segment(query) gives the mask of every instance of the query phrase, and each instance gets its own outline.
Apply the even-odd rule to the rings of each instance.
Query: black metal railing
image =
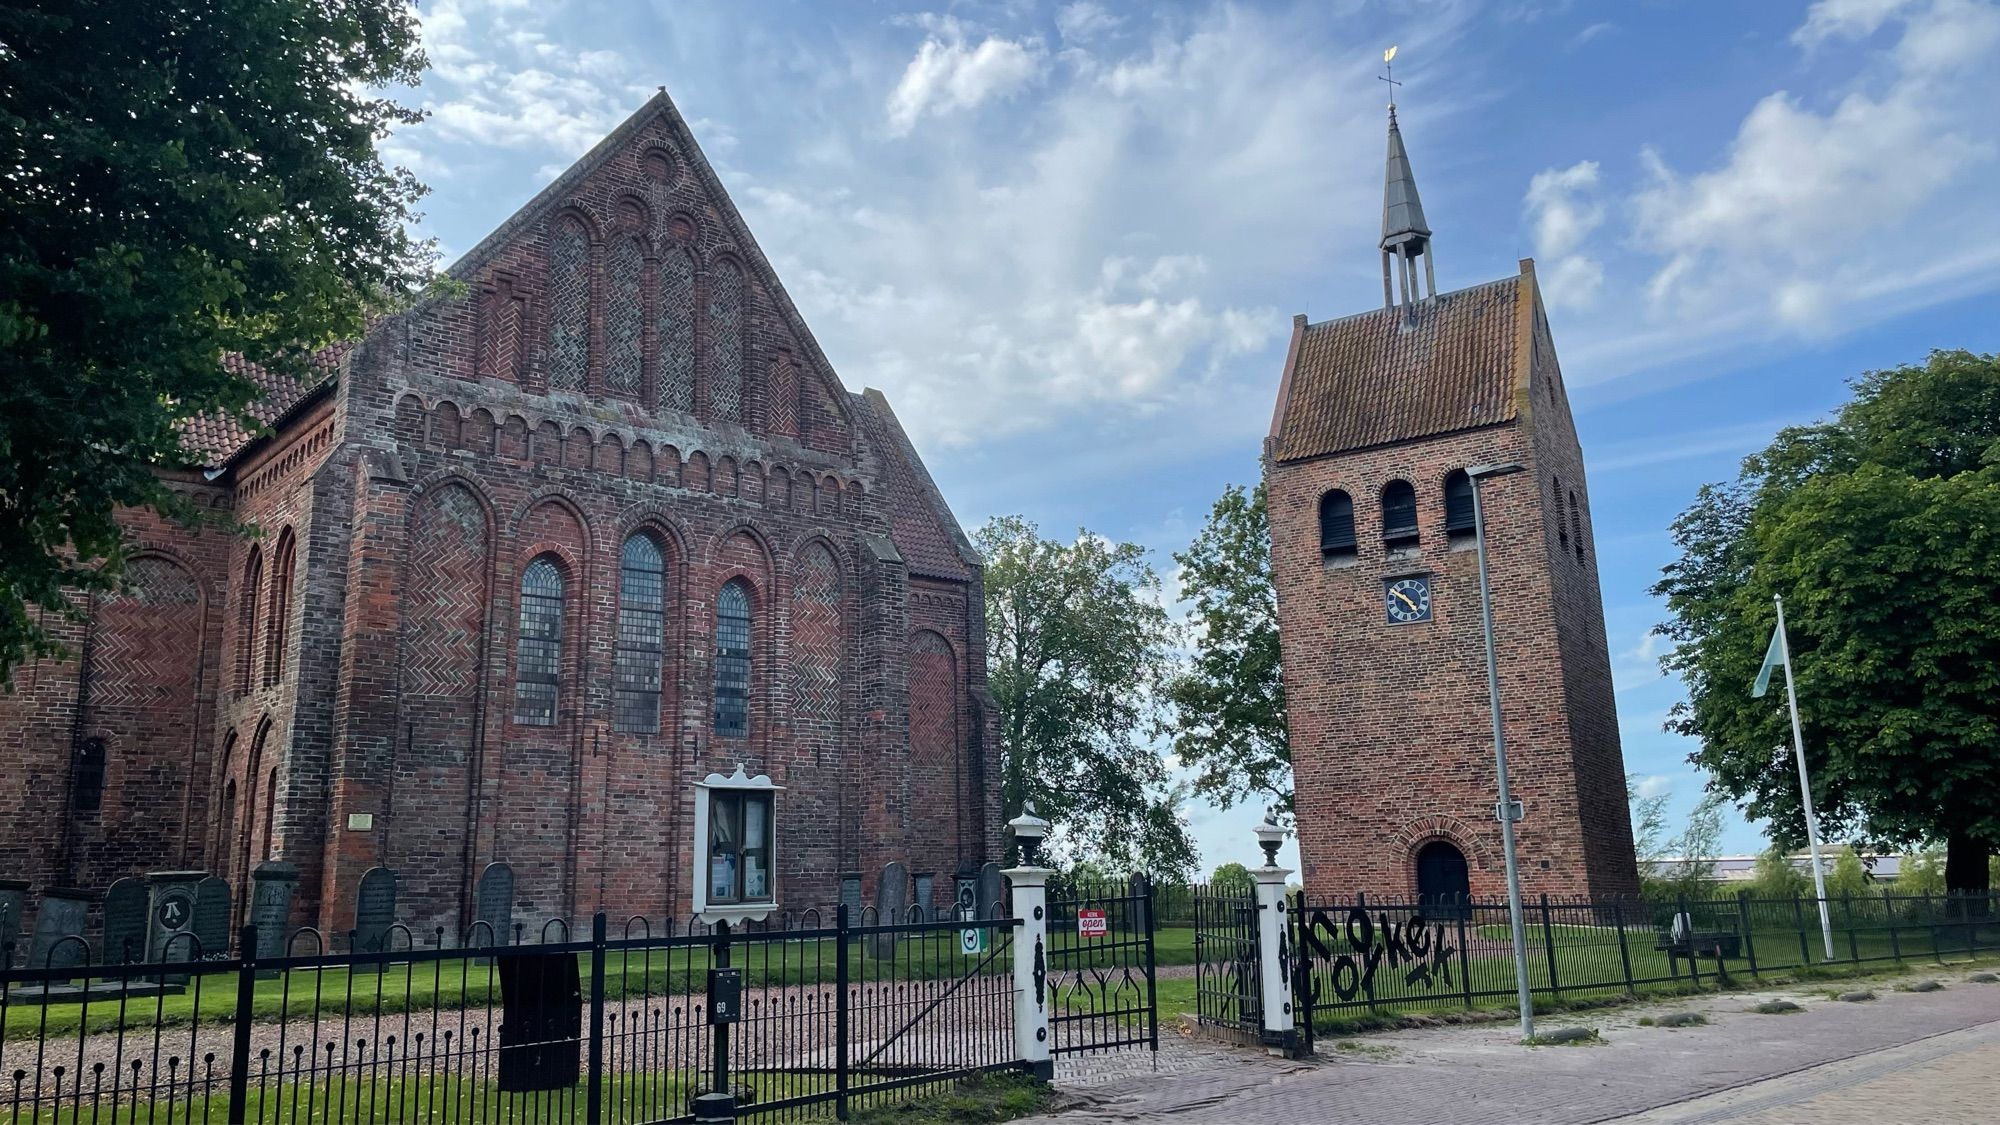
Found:
[[[629,920],[614,935],[602,914],[582,941],[553,926],[542,941],[494,947],[447,941],[440,931],[421,944],[394,926],[383,949],[330,953],[317,931],[298,931],[282,956],[180,954],[184,961],[94,966],[86,946],[74,965],[0,969],[0,1122],[119,1122],[667,1122],[691,1120],[691,1100],[715,1085],[717,1044],[725,1042],[726,1080],[752,1120],[844,1119],[852,1107],[895,1101],[971,1074],[1015,1067],[1012,919],[878,922],[871,909],[852,922],[844,906],[824,925],[816,912],[745,931]],[[710,1024],[709,971],[725,966],[740,973],[741,995],[725,1041]],[[257,950],[255,930],[239,933],[238,951]]]
[[[1767,973],[1850,969],[1871,964],[1956,960],[2000,951],[2000,894],[1939,896],[1868,895],[1828,899],[1832,952],[1828,955],[1816,898],[1758,899],[1744,893],[1694,899],[1629,898],[1598,900],[1539,897],[1524,903],[1524,948],[1533,995],[1561,1001],[1636,992],[1646,986],[1704,986]],[[1467,898],[1436,904],[1370,898],[1308,899],[1299,895],[1292,908],[1295,1007],[1303,1028],[1316,1016],[1481,1006],[1512,1007],[1517,996],[1513,936],[1505,899]]]
[[[1255,896],[1236,887],[1198,885],[1191,888],[1197,1019],[1202,1026],[1255,1034],[1262,1030],[1261,965]]]
[[[1048,899],[1048,946],[1045,958],[1050,1000],[1051,1052],[1056,1056],[1139,1047],[1158,1050],[1157,957],[1151,885],[1142,875],[1126,883],[1101,886],[1075,885],[1057,889]]]

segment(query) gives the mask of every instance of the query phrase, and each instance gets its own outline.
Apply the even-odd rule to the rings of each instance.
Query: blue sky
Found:
[[[1666,527],[1702,482],[1726,478],[1781,425],[1812,420],[1843,399],[1848,377],[1947,347],[2000,351],[2000,8],[1991,0],[1619,0],[1386,0],[1292,4],[1003,2],[942,4],[440,0],[420,5],[434,69],[415,96],[433,117],[390,140],[390,151],[432,185],[424,228],[451,255],[470,247],[663,84],[673,96],[845,383],[887,392],[963,523],[1019,511],[1054,533],[1080,527],[1153,547],[1165,572],[1225,483],[1254,481],[1292,313],[1323,320],[1380,302],[1377,254],[1384,124],[1380,50],[1399,43],[1400,116],[1436,240],[1440,287],[1454,289],[1514,272],[1518,257],[1536,257],[1587,459],[1627,767],[1684,813],[1700,792],[1683,743],[1660,730],[1679,688],[1658,674],[1651,584],[1672,553]],[[1207,864],[1251,857],[1249,810],[1189,810]],[[1729,849],[1760,847],[1756,825],[1733,824]]]

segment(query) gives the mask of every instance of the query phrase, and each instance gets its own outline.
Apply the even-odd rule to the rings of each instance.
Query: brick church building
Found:
[[[1437,293],[1428,227],[1392,105],[1382,235],[1383,307],[1316,324],[1296,316],[1264,457],[1303,880],[1313,895],[1449,896],[1505,894],[1470,467],[1514,464],[1521,471],[1483,478],[1480,496],[1487,532],[1500,687],[1513,794],[1526,805],[1516,842],[1525,893],[1601,896],[1637,892],[1637,877],[1584,465],[1532,261],[1521,261],[1519,274],[1453,292]]]
[[[981,565],[881,393],[846,391],[665,93],[661,93],[451,268],[465,289],[377,322],[362,340],[324,355],[324,377],[308,385],[258,372],[266,433],[205,420],[192,431],[209,464],[166,474],[177,493],[259,529],[256,537],[184,529],[142,512],[129,515],[131,590],[92,604],[87,625],[66,634],[75,659],[27,665],[0,706],[0,876],[100,893],[113,878],[158,869],[208,869],[238,887],[266,859],[300,869],[295,921],[345,929],[363,871],[384,864],[399,874],[404,922],[457,934],[471,922],[476,877],[493,860],[516,869],[519,920],[688,912],[693,782],[741,763],[786,787],[779,808],[780,897],[797,909],[873,894],[874,872],[893,859],[946,902],[954,874],[998,856],[998,756],[986,676]]]

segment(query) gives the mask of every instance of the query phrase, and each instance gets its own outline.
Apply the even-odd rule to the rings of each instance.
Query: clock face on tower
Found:
[[[1390,624],[1409,624],[1430,621],[1432,614],[1429,583],[1426,576],[1414,576],[1385,580],[1385,596],[1387,619]]]

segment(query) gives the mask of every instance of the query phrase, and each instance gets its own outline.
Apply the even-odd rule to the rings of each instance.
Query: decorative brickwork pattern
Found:
[[[445,701],[443,718],[454,717],[459,704],[469,702],[477,681],[477,669],[485,618],[485,577],[488,560],[486,516],[478,500],[461,484],[447,483],[420,499],[414,519],[410,558],[412,605],[424,611],[413,616],[408,632],[405,689],[413,699]]]
[[[741,421],[743,401],[743,312],[744,284],[740,269],[729,259],[721,259],[712,266],[709,279],[709,317],[711,337],[711,360],[709,370],[709,409],[713,418],[720,421]]]
[[[263,677],[264,687],[274,686],[282,679],[285,670],[292,603],[292,592],[296,562],[296,538],[291,528],[287,527],[281,532],[273,560]]]
[[[768,388],[768,427],[774,435],[797,437],[799,420],[798,387],[798,374],[795,357],[790,352],[780,352],[773,360]]]
[[[520,383],[525,352],[523,341],[526,335],[527,302],[513,277],[498,275],[482,294],[481,305],[479,375]]]
[[[695,402],[696,342],[696,274],[693,260],[683,247],[669,247],[661,259],[657,338],[661,409],[692,414]]]
[[[645,315],[643,287],[644,255],[641,245],[635,237],[620,238],[612,251],[607,267],[607,297],[605,309],[606,352],[605,361],[606,386],[615,394],[635,396],[641,391],[643,372],[643,330]]]
[[[549,320],[548,387],[553,390],[583,390],[588,373],[590,321],[590,238],[580,222],[566,215],[556,226],[551,238],[549,261]]]
[[[792,595],[791,634],[793,713],[796,721],[816,721],[832,727],[839,722],[844,642],[841,602],[842,584],[839,563],[822,542],[809,545],[798,559]]]

